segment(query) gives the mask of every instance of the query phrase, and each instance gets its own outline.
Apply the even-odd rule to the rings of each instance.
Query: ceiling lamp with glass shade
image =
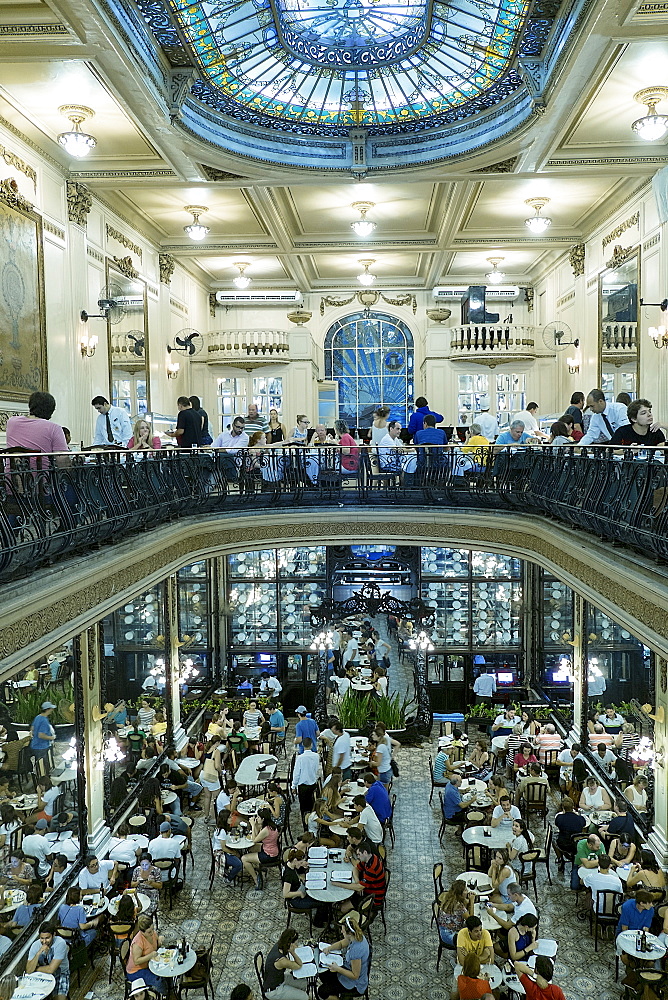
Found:
[[[360,259],[358,262],[364,269],[357,277],[358,282],[364,286],[371,286],[376,280],[376,275],[370,272],[369,268],[375,263],[375,259]]]
[[[209,227],[204,226],[200,221],[200,215],[208,211],[208,207],[198,206],[186,206],[184,210],[193,215],[193,221],[188,225],[184,226],[184,232],[188,235],[191,240],[198,242],[202,241],[210,231]]]
[[[656,104],[668,99],[668,87],[660,86],[646,87],[634,94],[634,100],[647,107],[647,114],[633,122],[632,127],[633,131],[642,139],[649,142],[661,139],[668,130],[668,116],[656,112]]]
[[[59,112],[65,116],[72,124],[71,130],[58,134],[58,142],[66,151],[69,155],[81,159],[88,155],[97,144],[95,137],[81,130],[81,124],[88,119],[94,117],[95,112],[86,106],[65,105],[59,108]]]
[[[553,222],[549,217],[543,216],[539,213],[551,199],[544,197],[539,198],[533,198],[525,200],[525,203],[535,210],[535,215],[525,220],[525,225],[533,235],[540,235],[546,231]]]
[[[251,283],[251,279],[245,275],[245,270],[250,266],[250,262],[236,262],[232,265],[238,269],[238,275],[233,280],[234,285],[239,289],[242,290],[246,289]]]
[[[498,265],[506,258],[502,257],[497,257],[493,258],[487,258],[488,262],[492,265],[492,270],[484,275],[489,283],[494,285],[498,285],[502,283],[505,277],[505,273],[499,270]]]
[[[376,228],[376,223],[366,218],[367,213],[375,207],[375,203],[367,201],[360,201],[352,204],[351,208],[360,212],[361,218],[351,223],[351,228],[359,237],[366,238],[370,236]]]

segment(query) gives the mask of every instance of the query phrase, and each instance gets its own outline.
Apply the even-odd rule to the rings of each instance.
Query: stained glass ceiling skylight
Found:
[[[178,0],[168,0],[182,30],[203,71],[206,94],[199,96],[235,117],[287,121],[310,132],[335,133],[358,126],[380,133],[401,128],[429,128],[442,122],[445,113],[480,98],[508,78],[512,60],[528,13],[529,0],[465,0],[421,2],[414,0]],[[211,92],[219,94],[219,100],[211,101]]]

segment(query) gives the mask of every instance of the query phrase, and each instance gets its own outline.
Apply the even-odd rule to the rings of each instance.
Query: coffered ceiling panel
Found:
[[[370,269],[380,280],[395,277],[418,277],[422,255],[406,253],[377,253],[360,251],[359,253],[343,254],[322,254],[314,258],[318,278],[326,280],[353,280],[363,270],[358,260],[374,258],[375,262]]]
[[[363,201],[374,202],[374,207],[367,216],[378,225],[371,239],[382,240],[409,233],[424,233],[434,228],[434,209],[438,186],[430,183],[396,184],[366,184],[319,186],[297,186],[285,191],[285,196],[293,214],[297,234],[310,238],[325,235],[335,238],[351,238],[350,224],[361,217],[359,212],[350,207],[354,202]]]
[[[460,231],[465,235],[494,231],[494,227],[517,232],[524,239],[532,239],[524,225],[524,220],[534,214],[534,210],[525,204],[526,199],[541,197],[551,198],[548,204],[541,213],[554,221],[548,233],[553,234],[559,230],[577,229],[596,206],[611,195],[618,183],[614,177],[598,177],[591,172],[578,180],[555,177],[509,178],[502,183],[496,182],[485,183],[473,199],[469,213]]]
[[[646,155],[651,148],[665,150],[668,138],[656,143],[648,143],[636,137],[630,128],[633,122],[647,113],[645,106],[634,101],[633,94],[647,86],[668,85],[668,40],[664,39],[631,43],[626,49],[614,68],[585,108],[562,148],[568,149],[575,147],[586,148],[603,144],[620,147],[630,147],[640,155]],[[664,102],[658,109],[660,113],[668,114],[668,103]]]
[[[454,254],[447,272],[452,275],[468,275],[479,276],[481,282],[484,282],[484,275],[492,269],[486,258],[492,257],[504,259],[499,265],[499,269],[505,272],[512,282],[513,276],[522,277],[527,273],[541,254],[541,250],[510,250],[506,248],[496,250],[491,246],[483,251],[469,252],[458,252]]]
[[[94,135],[98,144],[85,162],[92,163],[98,160],[130,160],[156,156],[155,150],[135,126],[130,118],[83,61],[46,59],[35,61],[0,62],[0,94],[22,115],[55,143],[59,134],[72,127],[59,110],[59,106],[76,104],[90,107],[96,115],[84,124],[83,129]]]
[[[181,239],[185,237],[183,227],[193,220],[184,207],[190,205],[207,207],[208,211],[202,215],[201,222],[211,229],[207,241],[251,238],[266,234],[266,229],[262,224],[258,215],[242,190],[231,188],[216,188],[212,185],[184,185],[180,186],[141,188],[123,188],[123,195],[137,210],[149,218],[168,239]]]
[[[233,288],[233,280],[238,274],[238,270],[233,266],[235,262],[240,261],[250,262],[245,274],[253,280],[264,282],[273,280],[284,282],[289,279],[289,275],[279,258],[272,256],[257,256],[241,253],[235,255],[220,257],[194,256],[195,263],[210,274],[214,280],[229,283]]]

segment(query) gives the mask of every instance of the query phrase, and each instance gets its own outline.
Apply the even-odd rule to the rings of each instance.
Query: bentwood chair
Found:
[[[548,785],[542,782],[528,782],[524,789],[524,794],[522,800],[523,807],[527,823],[529,822],[530,814],[534,812],[539,814],[543,820],[543,827],[546,828],[548,811],[547,801]]]
[[[257,952],[254,956],[254,966],[259,986],[259,995],[262,1000],[268,1000],[263,987],[265,967],[264,958],[261,952]]]
[[[623,892],[603,890],[597,892],[595,900],[592,900],[592,905],[589,915],[589,921],[590,933],[594,932],[595,951],[598,951],[599,928],[607,926],[616,926],[619,920],[621,907],[624,900]]]
[[[443,863],[439,862],[434,864],[432,876],[434,887],[434,902],[438,905],[438,899],[443,890],[442,876],[444,868]],[[432,924],[434,923],[436,911],[432,910]]]
[[[456,953],[456,945],[448,945],[443,942],[438,931],[438,919],[439,905],[435,900],[432,904],[432,924],[435,922],[438,934],[438,948],[436,970],[438,973],[440,964],[441,957],[444,950],[448,950]]]
[[[215,939],[213,933],[210,937],[208,948],[199,954],[194,968],[179,978],[176,997],[180,1000],[190,991],[203,989],[205,1000],[209,1000],[209,989],[213,1000],[214,994],[212,979],[213,950]]]
[[[548,825],[547,829],[544,849],[540,851],[539,855],[535,860],[535,865],[544,864],[546,868],[546,873],[549,885],[552,885],[550,867],[550,861],[553,839],[552,827]]]

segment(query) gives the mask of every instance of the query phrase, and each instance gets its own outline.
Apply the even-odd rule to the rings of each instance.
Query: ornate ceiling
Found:
[[[371,0],[257,0],[218,2],[214,0],[169,0],[188,47],[204,73],[193,93],[225,114],[274,127],[278,124],[310,133],[345,135],[351,127],[366,127],[376,135],[389,130],[404,132],[456,122],[465,106],[468,115],[509,95],[520,85],[520,77],[511,68],[511,59],[522,37],[529,0],[457,0],[453,2],[378,2]],[[145,11],[151,24],[153,4]]]

